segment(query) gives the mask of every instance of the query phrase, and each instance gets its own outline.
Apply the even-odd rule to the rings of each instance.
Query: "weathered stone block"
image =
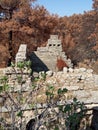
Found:
[[[84,74],[81,75],[81,80],[85,80],[86,79],[86,75]]]
[[[75,86],[73,85],[71,86],[65,86],[65,88],[66,88],[70,91],[77,91],[79,88],[79,86]]]
[[[87,69],[87,71],[85,72],[89,73],[93,73],[93,70],[91,69]]]
[[[37,51],[42,52],[47,52],[48,51],[48,47],[39,47],[38,46]]]
[[[51,71],[48,71],[47,70],[46,75],[50,77],[53,75],[53,71],[49,70]]]
[[[77,99],[82,100],[80,99],[84,98],[88,99],[91,95],[89,91],[81,90],[77,90],[79,91],[74,91],[73,93],[76,98],[77,96]]]
[[[50,39],[54,39],[54,40],[58,39],[58,35],[50,35]]]
[[[19,48],[18,52],[26,52],[27,46],[26,44],[21,44]]]
[[[71,68],[68,69],[70,73],[73,73],[75,71]]]
[[[68,72],[68,68],[66,67],[63,68],[63,73],[67,73]]]
[[[27,47],[27,45],[25,44],[21,44],[19,48],[18,53],[16,55],[16,59],[15,57],[16,62],[17,64],[17,62],[26,60]]]
[[[94,75],[94,82],[97,87],[98,85],[98,75]]]
[[[79,73],[80,72],[78,68],[75,68],[74,71],[74,73]]]
[[[80,72],[86,72],[88,70],[85,68],[79,68]]]

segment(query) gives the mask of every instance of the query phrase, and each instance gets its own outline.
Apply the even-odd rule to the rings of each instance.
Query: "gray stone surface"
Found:
[[[67,73],[68,71],[67,67],[64,67],[63,69],[63,73]]]
[[[48,71],[47,70],[46,75],[50,77],[53,75],[53,71],[49,70],[51,71]]]
[[[94,81],[96,86],[98,86],[98,75],[94,75]]]
[[[16,59],[16,63],[22,61],[26,60],[27,47],[27,45],[25,44],[21,44],[17,53],[16,56],[15,61]]]

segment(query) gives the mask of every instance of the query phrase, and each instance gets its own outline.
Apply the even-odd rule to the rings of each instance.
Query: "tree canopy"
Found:
[[[97,50],[98,46],[98,14],[97,10],[98,6],[98,0],[93,0],[93,10],[86,12],[83,13],[85,14],[75,14],[69,17],[65,16],[60,18],[57,14],[53,15],[48,12],[45,8],[45,7],[37,5],[33,7],[33,2],[35,2],[35,0],[0,0],[0,44],[5,47],[8,51],[6,52],[9,52],[8,59],[6,65],[8,65],[12,59],[13,60],[14,60],[16,52],[17,52],[19,45],[24,43],[28,45],[29,51],[30,52],[31,52],[37,48],[39,46],[45,46],[50,34],[57,34],[62,40],[63,49],[72,60],[74,62],[78,62],[83,60],[84,59],[97,59],[96,53],[97,54],[98,52]],[[2,53],[2,48],[1,51]]]

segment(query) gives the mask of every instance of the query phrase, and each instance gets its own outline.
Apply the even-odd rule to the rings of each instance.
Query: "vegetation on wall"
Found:
[[[22,129],[31,130],[40,130],[41,128],[48,129],[58,130],[62,129],[71,130],[78,130],[80,127],[81,120],[82,120],[86,113],[86,108],[84,104],[85,103],[80,102],[75,98],[70,102],[68,103],[66,99],[64,99],[63,98],[65,93],[69,91],[65,88],[59,88],[59,89],[55,91],[55,87],[51,84],[47,84],[45,92],[46,99],[44,102],[44,107],[39,106],[39,104],[37,98],[38,88],[45,87],[41,85],[45,80],[46,74],[44,74],[40,75],[40,78],[34,78],[32,82],[27,87],[29,88],[28,91],[24,90],[26,79],[24,79],[24,72],[26,69],[26,67],[29,71],[31,64],[28,60],[24,62],[18,62],[16,67],[13,63],[12,64],[11,66],[13,70],[13,74],[15,74],[17,83],[19,83],[16,85],[20,85],[20,86],[19,90],[15,90],[15,86],[10,86],[9,82],[9,78],[6,74],[1,78],[0,79],[0,105],[1,109],[0,114],[0,130],[6,130],[4,129],[11,130],[24,130]],[[86,127],[85,123],[82,127],[82,129]],[[25,117],[27,114],[28,116],[30,112],[30,117]],[[16,68],[17,65],[18,70],[17,74]],[[29,73],[27,77],[30,77]],[[4,110],[6,110],[6,113],[4,113]],[[63,103],[62,100],[62,98],[63,99]],[[42,95],[44,94],[43,92]],[[3,108],[5,107],[6,109]]]

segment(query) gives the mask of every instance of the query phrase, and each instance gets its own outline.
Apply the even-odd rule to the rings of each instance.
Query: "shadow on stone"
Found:
[[[26,128],[26,130],[34,130],[36,121],[34,120],[36,119],[32,119],[27,123]]]
[[[32,66],[31,67],[33,72],[38,72],[45,71],[45,72],[49,70],[48,68],[38,56],[33,52],[32,53],[30,57],[31,63],[32,61]]]
[[[92,116],[93,114],[91,125],[92,130],[98,130],[98,107],[93,107],[93,111]]]

